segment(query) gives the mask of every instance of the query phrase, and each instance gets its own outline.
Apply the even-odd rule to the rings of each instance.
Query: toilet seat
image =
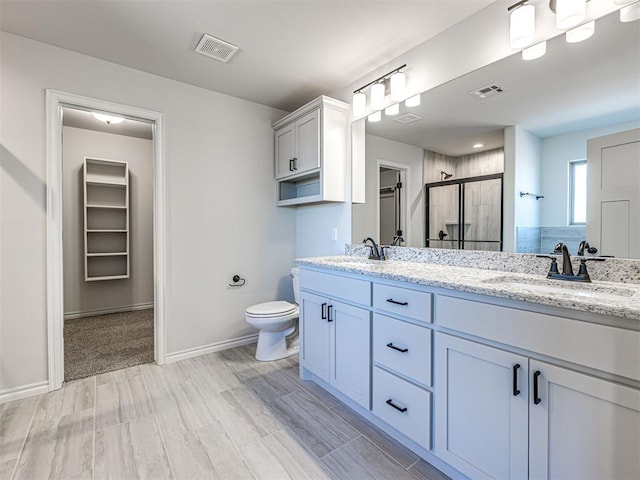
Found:
[[[254,305],[246,309],[246,316],[254,318],[272,318],[291,315],[298,312],[298,306],[286,301],[274,301],[272,302],[267,302]]]

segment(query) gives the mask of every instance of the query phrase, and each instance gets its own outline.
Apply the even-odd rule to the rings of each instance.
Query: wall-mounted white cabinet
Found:
[[[278,184],[278,206],[287,206],[323,202],[341,202],[345,200],[345,185],[347,156],[348,104],[322,96],[273,124],[275,148],[275,177]]]
[[[85,157],[83,169],[84,256],[85,272],[85,281],[109,280],[129,278],[130,274],[129,239],[129,171],[127,162]]]

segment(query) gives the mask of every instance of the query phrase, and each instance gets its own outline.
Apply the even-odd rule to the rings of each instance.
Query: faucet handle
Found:
[[[557,258],[549,255],[536,255],[537,258],[546,258],[551,259],[551,263],[550,268],[548,273],[548,277],[552,275],[553,274],[559,274],[557,260]]]

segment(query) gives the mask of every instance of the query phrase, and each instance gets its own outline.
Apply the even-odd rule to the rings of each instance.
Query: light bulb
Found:
[[[368,121],[371,122],[377,122],[381,120],[381,111],[378,111],[373,113],[368,116]]]
[[[398,114],[399,112],[399,104],[396,103],[386,108],[385,109],[384,111],[386,116],[393,116]]]
[[[580,42],[589,38],[594,34],[595,30],[595,21],[591,21],[573,29],[566,32],[566,41],[569,43],[575,43]]]
[[[522,58],[525,60],[533,60],[541,57],[546,54],[546,41],[544,41],[523,50],[522,53]]]
[[[371,93],[370,104],[372,110],[381,110],[384,108],[385,98],[385,87],[384,83],[376,83],[371,88]]]
[[[406,74],[401,72],[397,72],[390,77],[390,95],[392,100],[397,102],[403,99],[405,95],[406,85]]]
[[[640,2],[636,2],[621,9],[620,12],[620,22],[629,22],[636,21],[640,19]]]
[[[413,107],[419,106],[421,102],[421,98],[420,94],[418,94],[405,100],[405,106],[410,108]]]
[[[583,21],[586,15],[586,0],[556,0],[556,27],[559,29],[566,29],[574,26]]]
[[[353,114],[354,117],[363,117],[366,113],[366,96],[363,92],[358,92],[353,95],[353,100],[352,104]]]
[[[522,5],[511,12],[510,17],[510,46],[514,49],[519,49],[528,45],[533,41],[535,29],[535,7],[532,5]]]

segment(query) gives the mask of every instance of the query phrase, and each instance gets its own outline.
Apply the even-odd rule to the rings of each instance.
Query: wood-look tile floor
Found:
[[[0,405],[0,479],[43,479],[47,478],[100,479],[174,478],[179,479],[211,478],[230,479],[421,479],[444,480],[446,476],[358,415],[340,401],[314,384],[299,379],[297,357],[268,363],[258,362],[253,358],[254,344],[162,366],[147,364],[66,383],[62,389],[43,395]]]

